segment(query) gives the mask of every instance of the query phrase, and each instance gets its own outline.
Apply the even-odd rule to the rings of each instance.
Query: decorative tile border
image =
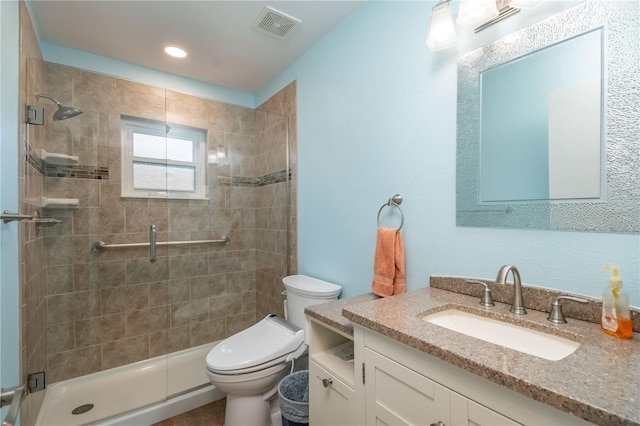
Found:
[[[283,182],[287,181],[287,177],[286,170],[282,170],[262,176],[254,178],[248,177],[218,176],[218,182],[221,186],[252,187],[260,187]],[[289,180],[291,180],[291,172],[289,172]]]
[[[36,154],[29,146],[26,161],[42,175],[46,177],[109,180],[109,168],[101,166],[79,165],[70,166],[45,164]],[[222,186],[237,187],[260,187],[287,181],[287,174],[286,170],[281,170],[259,177],[217,176],[218,183]],[[288,181],[292,179],[292,173],[289,171]]]
[[[109,180],[109,172],[108,167],[92,166],[79,165],[75,166],[46,165],[45,171],[46,171],[45,177],[77,178],[80,179],[90,179]]]

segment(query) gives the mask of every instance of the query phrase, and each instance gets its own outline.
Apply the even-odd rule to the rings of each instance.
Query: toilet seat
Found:
[[[290,354],[300,349],[304,342],[304,330],[287,323],[277,316],[269,315],[254,325],[225,339],[217,345],[207,354],[206,360],[207,370],[222,375],[227,374],[235,375],[248,373],[264,369],[285,362]]]

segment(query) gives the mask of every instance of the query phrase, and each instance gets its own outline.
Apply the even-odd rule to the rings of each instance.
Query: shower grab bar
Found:
[[[156,226],[157,225],[154,224],[150,225],[149,238],[150,244],[149,242],[150,252],[149,250],[150,262],[152,263],[156,262],[156,257],[157,235]]]
[[[101,254],[105,249],[120,248],[149,247],[151,243],[135,243],[113,244],[108,244],[103,241],[97,241],[92,244],[91,251],[96,254]],[[155,246],[191,245],[206,244],[227,244],[231,240],[226,236],[221,239],[215,240],[205,240],[183,241],[156,242]]]

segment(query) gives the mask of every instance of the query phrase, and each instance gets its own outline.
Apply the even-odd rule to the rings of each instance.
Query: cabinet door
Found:
[[[451,410],[451,426],[466,426],[470,425],[479,426],[518,426],[520,424],[488,408],[450,390]]]
[[[449,390],[435,382],[416,372],[366,347],[365,352],[365,359],[366,425],[428,425],[441,421],[448,426],[450,419]]]
[[[334,375],[330,374],[314,361],[310,362],[310,424],[320,426],[331,426],[354,425],[356,421],[356,414],[354,390],[345,384]]]

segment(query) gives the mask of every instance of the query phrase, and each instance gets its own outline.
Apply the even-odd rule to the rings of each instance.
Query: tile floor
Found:
[[[223,426],[224,422],[226,398],[221,399],[195,409],[165,420],[155,424],[152,426]]]

